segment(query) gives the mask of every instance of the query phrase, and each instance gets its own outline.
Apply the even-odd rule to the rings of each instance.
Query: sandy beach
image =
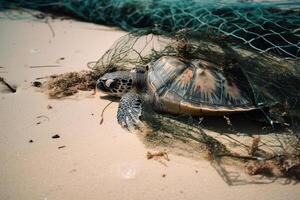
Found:
[[[18,20],[13,20],[3,16],[0,20],[0,75],[9,83],[17,88],[17,93],[11,93],[4,85],[0,85],[0,200],[7,200],[47,200],[62,199],[66,200],[85,199],[103,199],[107,200],[128,199],[134,200],[145,199],[217,199],[228,200],[238,199],[295,200],[300,198],[300,185],[295,182],[284,179],[275,179],[257,176],[240,181],[240,174],[235,172],[230,175],[237,178],[231,186],[227,184],[209,161],[202,159],[196,159],[169,153],[170,161],[166,161],[165,165],[153,159],[148,160],[146,156],[148,151],[158,151],[154,149],[148,149],[137,136],[124,130],[117,124],[116,115],[118,104],[115,102],[105,110],[103,123],[99,125],[101,110],[110,102],[99,98],[99,94],[93,95],[91,91],[81,92],[73,96],[59,100],[55,99],[49,99],[47,95],[31,85],[36,78],[74,71],[87,70],[87,63],[98,60],[109,48],[115,40],[127,33],[114,28],[71,20],[49,20],[48,24],[33,18]],[[51,67],[36,67],[36,66],[56,65]],[[60,138],[51,138],[56,134]]]

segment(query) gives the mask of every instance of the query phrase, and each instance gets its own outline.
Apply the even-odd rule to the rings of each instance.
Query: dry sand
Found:
[[[86,62],[97,60],[112,44],[115,40],[126,33],[118,30],[102,26],[70,20],[56,20],[50,22],[54,35],[47,24],[32,19],[24,20],[11,20],[3,18],[0,21],[0,42],[1,46],[0,57],[0,76],[4,77],[8,82],[17,86],[17,92],[12,94],[1,84],[0,89],[0,200],[33,199],[45,200],[64,199],[173,199],[270,199],[275,200],[283,199],[287,200],[300,199],[300,185],[283,179],[276,180],[258,177],[241,180],[238,173],[230,174],[237,177],[232,186],[227,184],[208,161],[169,154],[170,161],[166,162],[166,166],[154,160],[147,160],[146,155],[148,150],[135,134],[131,134],[120,128],[116,121],[117,103],[113,103],[104,114],[105,119],[102,125],[99,124],[101,110],[109,101],[99,99],[99,95],[94,96],[89,92],[82,92],[74,96],[61,100],[48,99],[47,95],[30,86],[34,78],[55,74],[86,69]],[[66,59],[58,61],[61,67],[35,68],[29,67],[39,65],[57,65],[57,60],[62,57]],[[54,134],[58,134],[61,138],[51,139]],[[46,107],[52,105],[52,110]]]

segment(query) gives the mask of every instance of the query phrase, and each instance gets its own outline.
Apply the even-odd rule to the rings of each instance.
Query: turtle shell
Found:
[[[253,98],[249,84],[246,77],[243,74],[241,70],[237,69],[228,70],[225,72],[219,67],[212,63],[200,59],[188,61],[172,56],[164,56],[149,65],[147,84],[149,94],[154,97],[154,106],[161,111],[178,114],[191,114],[196,115],[209,114],[238,112],[247,111],[255,109]]]

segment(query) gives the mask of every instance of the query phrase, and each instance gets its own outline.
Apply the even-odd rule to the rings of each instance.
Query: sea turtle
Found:
[[[157,60],[148,64],[146,70],[124,71],[118,71],[106,74],[97,80],[96,87],[105,94],[121,97],[118,108],[117,119],[120,125],[130,130],[140,123],[144,104],[148,104],[156,111],[174,114],[200,115],[220,115],[253,110],[258,108],[253,99],[253,94],[247,79],[243,74],[241,70],[236,68],[232,69],[224,70],[211,62],[200,59],[188,60],[173,56],[162,56]]]

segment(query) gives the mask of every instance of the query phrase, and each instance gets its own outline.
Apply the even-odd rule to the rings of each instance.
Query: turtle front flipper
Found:
[[[141,96],[135,93],[125,93],[127,94],[123,95],[121,99],[118,107],[117,118],[118,122],[122,127],[127,129],[130,131],[134,130],[135,127],[141,123],[140,116],[141,118],[142,112],[142,101],[143,103]]]

